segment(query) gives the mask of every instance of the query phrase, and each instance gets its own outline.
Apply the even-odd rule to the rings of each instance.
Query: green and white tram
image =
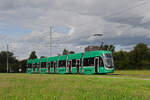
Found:
[[[52,57],[37,59],[29,59],[27,62],[27,73],[40,73],[44,74],[48,73],[50,74],[54,73],[65,74],[69,73],[70,74],[92,74],[109,73],[113,73],[114,71],[114,65],[113,61],[112,52],[110,51],[89,51],[89,52],[64,55]]]

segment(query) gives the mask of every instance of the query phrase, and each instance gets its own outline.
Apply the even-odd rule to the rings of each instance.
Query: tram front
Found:
[[[112,53],[103,53],[103,57],[104,65],[107,70],[114,70],[114,63]]]

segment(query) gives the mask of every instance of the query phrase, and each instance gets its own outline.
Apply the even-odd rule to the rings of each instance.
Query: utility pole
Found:
[[[50,38],[48,39],[50,39],[49,43],[50,41],[49,46],[50,44],[49,49],[49,56],[52,56],[52,31],[53,33],[52,29],[53,29],[51,25],[50,27]]]
[[[9,45],[7,43],[7,74],[8,72],[9,68],[8,70],[9,66],[9,54],[8,53],[9,49]]]

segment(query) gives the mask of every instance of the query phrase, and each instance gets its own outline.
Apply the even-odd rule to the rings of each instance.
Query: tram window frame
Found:
[[[66,66],[66,60],[60,60],[58,63],[58,67],[61,68]]]
[[[83,66],[86,67],[94,66],[94,58],[96,57],[93,57],[89,58],[84,58],[83,61]],[[90,62],[90,64],[87,63]]]

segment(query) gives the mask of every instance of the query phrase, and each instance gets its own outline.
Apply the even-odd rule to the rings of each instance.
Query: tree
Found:
[[[7,67],[7,51],[1,51],[0,54],[0,72],[7,72],[7,69],[6,71]],[[8,52],[9,68],[9,69],[14,70],[14,68],[17,68],[18,66],[18,61],[12,52]],[[9,71],[10,71],[11,70],[9,70]]]
[[[69,51],[65,48],[63,51],[63,55],[65,55],[69,54]]]
[[[132,51],[128,52],[123,51],[115,52],[114,55],[114,60],[116,68],[117,69],[150,69],[150,47],[149,49],[147,45],[143,43],[140,43],[136,45]]]
[[[114,52],[115,50],[115,46],[113,45],[103,45],[101,48],[101,50],[106,50]]]
[[[38,58],[36,54],[36,51],[32,51],[29,57],[29,59],[37,59]]]
[[[74,51],[70,51],[65,48],[63,51],[63,55],[74,54],[76,53]],[[60,54],[59,53],[59,55],[60,55]]]
[[[144,69],[145,66],[146,68],[150,58],[150,51],[147,45],[143,43],[139,43],[139,45],[138,43],[130,53],[130,58],[131,64],[135,66],[137,70],[138,69]]]
[[[118,51],[120,52],[115,52],[114,55],[114,64],[116,67],[116,69],[130,69],[129,59],[129,55],[128,52],[122,51]]]
[[[75,52],[74,51],[70,51],[69,54],[75,54]]]
[[[41,56],[40,58],[47,58],[45,56]]]

